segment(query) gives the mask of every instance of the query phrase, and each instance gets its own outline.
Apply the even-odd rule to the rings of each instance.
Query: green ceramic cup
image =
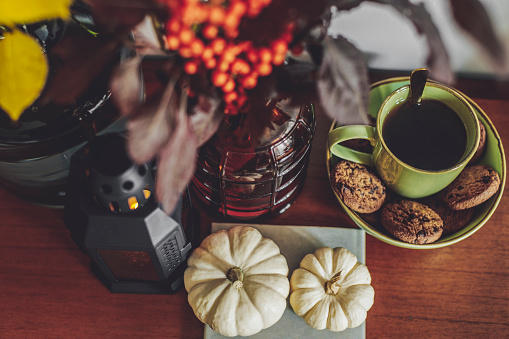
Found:
[[[463,123],[466,131],[466,144],[463,154],[458,162],[451,167],[439,170],[424,170],[409,165],[397,158],[386,145],[382,131],[382,127],[386,117],[393,110],[407,100],[410,86],[403,86],[392,93],[385,99],[378,112],[375,127],[363,125],[352,125],[338,127],[330,132],[328,138],[331,153],[337,157],[374,167],[382,180],[386,183],[388,188],[402,196],[409,198],[420,198],[434,194],[441,190],[451,183],[463,169],[472,157],[479,144],[480,136],[479,122],[474,109],[459,92],[442,84],[428,81],[422,95],[423,100],[429,99],[437,100],[446,105],[456,113]],[[339,144],[350,139],[368,139],[373,146],[373,152],[369,154],[353,150]]]

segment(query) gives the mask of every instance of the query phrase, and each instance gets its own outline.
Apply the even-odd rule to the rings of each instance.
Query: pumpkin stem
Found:
[[[331,295],[335,295],[339,292],[340,288],[339,280],[341,279],[341,275],[342,271],[341,271],[336,274],[328,281],[326,282],[324,287],[326,293]]]
[[[233,285],[237,290],[242,288],[243,286],[244,273],[243,272],[240,267],[231,267],[227,273],[227,278],[231,281]]]

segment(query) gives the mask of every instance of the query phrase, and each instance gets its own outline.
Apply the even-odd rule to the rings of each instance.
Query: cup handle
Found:
[[[329,132],[328,137],[329,149],[331,153],[338,157],[351,161],[373,167],[373,159],[371,154],[354,150],[344,146],[340,145],[341,142],[353,139],[364,139],[369,140],[372,145],[375,145],[375,134],[376,136],[375,127],[364,125],[350,125],[339,127]]]

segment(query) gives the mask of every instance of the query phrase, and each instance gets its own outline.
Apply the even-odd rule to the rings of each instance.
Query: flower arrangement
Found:
[[[47,100],[58,100],[48,93],[63,92],[58,98],[61,102],[71,102],[77,98],[102,68],[117,53],[120,46],[130,46],[133,52],[130,58],[118,65],[111,78],[112,97],[128,121],[128,151],[135,162],[145,162],[157,157],[158,174],[155,195],[167,213],[171,212],[180,195],[192,178],[197,149],[215,133],[221,122],[235,117],[240,120],[241,132],[254,137],[266,125],[268,117],[263,110],[249,108],[261,102],[289,97],[295,106],[310,101],[318,102],[328,116],[344,124],[368,123],[367,109],[369,88],[367,67],[361,52],[346,39],[340,36],[332,37],[326,32],[335,13],[359,6],[364,0],[84,0],[71,4],[71,0],[53,1],[49,4],[34,0],[25,0],[21,5],[10,1],[0,15],[0,52],[1,58],[0,74],[5,75],[9,64],[18,69],[17,74],[9,74],[25,80],[0,92],[0,106],[15,122],[43,90],[48,72],[48,63],[41,48],[23,41],[23,25],[41,20],[70,17],[84,25],[90,25],[74,14],[73,5],[90,11],[94,21],[91,30],[98,37],[94,45],[72,45],[77,49],[92,49],[91,60],[77,62],[80,51],[62,55],[67,73],[58,71],[45,96]],[[409,19],[426,38],[429,48],[428,65],[431,77],[449,83],[454,80],[446,50],[438,32],[423,4],[415,4],[407,0],[370,0],[393,8]],[[458,24],[474,37],[498,61],[505,59],[495,34],[480,0],[450,0],[451,9]],[[30,55],[29,67],[24,67],[15,56]],[[13,45],[20,48],[16,55],[7,53]],[[71,81],[72,73],[81,75],[79,81]],[[480,25],[467,25],[474,18]]]

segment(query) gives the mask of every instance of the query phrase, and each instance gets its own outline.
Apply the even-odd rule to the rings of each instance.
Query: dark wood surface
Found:
[[[71,239],[62,219],[62,209],[51,209],[27,203],[0,188],[0,338],[127,338],[148,337],[181,338],[203,338],[203,326],[197,319],[187,302],[187,294],[183,288],[173,295],[111,294],[90,271],[88,257],[80,251]],[[366,263],[372,275],[372,284],[375,290],[375,302],[367,317],[367,338],[434,337],[509,338],[509,198],[507,187],[497,210],[483,228],[467,239],[446,248],[431,250],[408,250],[389,245],[370,236],[366,236]],[[270,224],[305,225],[357,228],[340,208],[328,183],[325,161],[325,147],[326,137],[331,121],[318,112],[318,124],[305,186],[295,203],[284,214],[256,221]],[[493,122],[501,136],[503,144],[509,146],[509,94],[505,90],[494,97],[490,92],[488,96],[475,82],[459,82],[457,87],[475,100]],[[200,238],[204,238],[209,233],[211,220],[219,220],[203,213]]]

